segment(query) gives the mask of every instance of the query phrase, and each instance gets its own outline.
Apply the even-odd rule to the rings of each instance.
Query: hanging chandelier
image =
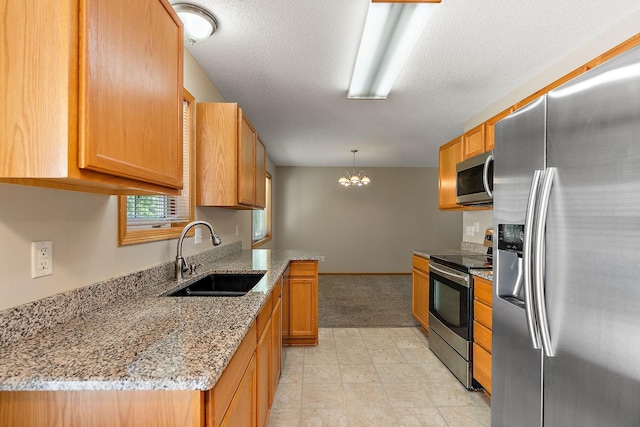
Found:
[[[356,173],[355,164],[355,157],[358,150],[353,148],[351,151],[353,154],[353,168],[351,174],[349,171],[345,171],[344,175],[339,178],[338,183],[346,187],[353,186],[361,186],[369,184],[371,181],[366,174],[366,172],[361,170],[360,172]]]

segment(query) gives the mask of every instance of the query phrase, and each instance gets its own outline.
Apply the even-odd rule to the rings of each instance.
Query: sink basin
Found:
[[[253,274],[227,274],[215,273],[206,276],[191,284],[183,288],[168,295],[167,296],[238,296],[244,295],[249,291],[261,280],[264,275],[263,273]]]

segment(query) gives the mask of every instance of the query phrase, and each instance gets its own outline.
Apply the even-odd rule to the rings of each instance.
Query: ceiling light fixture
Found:
[[[348,92],[348,99],[386,99],[391,89],[427,24],[440,0],[426,0],[420,3],[385,3],[373,0],[370,4],[351,82]]]
[[[353,154],[353,171],[350,173],[349,171],[345,171],[344,175],[339,178],[338,183],[346,187],[353,186],[359,186],[368,185],[371,181],[369,177],[367,176],[365,171],[355,172],[355,157],[358,150],[353,148],[351,151]]]
[[[184,24],[184,33],[185,41],[192,45],[205,41],[215,32],[218,27],[218,23],[215,17],[209,12],[198,6],[186,3],[175,3],[172,6]]]

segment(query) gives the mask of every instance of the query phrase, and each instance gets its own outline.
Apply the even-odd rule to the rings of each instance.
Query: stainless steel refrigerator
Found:
[[[492,427],[640,426],[640,48],[635,48],[566,83],[500,121],[495,128],[494,173],[494,277],[492,379]]]

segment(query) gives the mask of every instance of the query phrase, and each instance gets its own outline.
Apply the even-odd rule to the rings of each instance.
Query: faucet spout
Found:
[[[204,225],[209,229],[211,236],[212,241],[214,246],[221,245],[221,240],[210,223],[206,221],[193,221],[186,225],[182,231],[178,239],[177,246],[177,253],[175,263],[175,279],[180,280],[184,278],[184,273],[187,269],[185,265],[184,260],[182,256],[182,251],[183,241],[188,231],[193,227],[199,225]]]

